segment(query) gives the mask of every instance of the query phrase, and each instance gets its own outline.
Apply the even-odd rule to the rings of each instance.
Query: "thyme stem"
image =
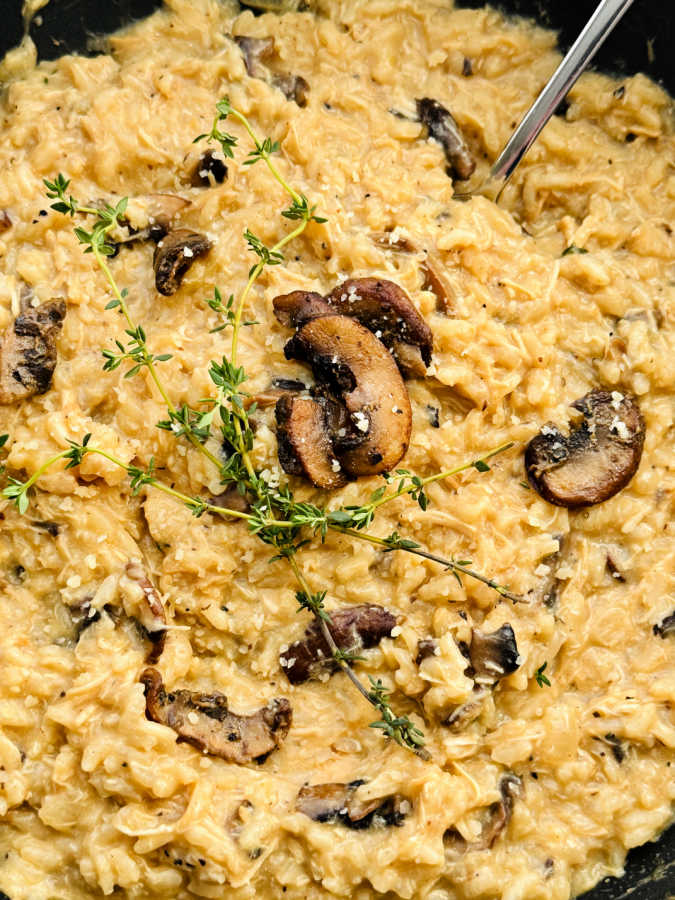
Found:
[[[522,596],[511,592],[494,580],[475,571],[463,563],[441,557],[422,548],[395,544],[385,538],[381,538],[362,531],[350,528],[344,528],[337,526],[330,526],[334,530],[373,544],[385,547],[388,551],[401,550],[438,563],[448,570],[461,573],[478,581],[493,589],[503,597],[515,603],[523,600]]]

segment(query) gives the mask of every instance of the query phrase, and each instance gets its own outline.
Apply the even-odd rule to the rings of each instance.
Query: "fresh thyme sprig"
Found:
[[[386,551],[403,550],[437,562],[460,578],[460,574],[478,579],[508,599],[521,599],[502,586],[470,568],[470,560],[445,559],[428,552],[416,542],[395,532],[383,539],[366,533],[381,505],[408,495],[425,511],[429,503],[426,486],[472,468],[480,472],[490,471],[487,460],[513,446],[509,442],[455,468],[423,478],[404,468],[384,477],[386,483],[372,492],[367,503],[328,510],[314,504],[296,501],[287,484],[273,489],[255,470],[249,457],[255,441],[250,417],[256,410],[244,388],[247,376],[243,366],[236,364],[240,328],[257,323],[242,318],[251,288],[266,266],[280,265],[284,261],[283,248],[303,232],[310,222],[321,224],[327,220],[316,215],[316,205],[289,185],[270,158],[281,150],[278,142],[269,138],[257,139],[246,117],[222,98],[210,132],[195,139],[219,142],[225,156],[233,158],[237,138],[222,131],[219,124],[231,116],[242,124],[255,145],[243,164],[249,167],[262,160],[292,202],[280,215],[299,224],[270,247],[248,229],[243,233],[249,249],[259,258],[249,271],[247,282],[236,303],[232,293],[225,302],[218,287],[206,302],[221,320],[212,333],[232,328],[231,356],[210,361],[209,374],[217,393],[200,401],[202,409],[172,404],[157,375],[156,364],[170,360],[170,354],[153,354],[149,349],[145,330],[132,321],[127,303],[128,291],[119,289],[105,259],[114,252],[106,237],[126,214],[126,197],[114,207],[106,204],[99,209],[80,205],[68,191],[70,182],[61,175],[45,183],[54,209],[67,215],[83,214],[96,216],[91,233],[80,227],[74,230],[85,251],[93,253],[115,296],[106,308],[120,310],[127,322],[128,345],[116,341],[118,351],[104,350],[104,367],[108,372],[130,361],[129,377],[147,367],[166,405],[168,417],[157,426],[189,441],[217,466],[222,484],[232,484],[250,500],[249,513],[213,505],[201,497],[189,496],[160,481],[153,458],[145,469],[125,462],[90,444],[90,435],[45,462],[25,483],[11,478],[2,493],[23,513],[28,507],[30,489],[47,469],[62,459],[68,468],[79,464],[87,454],[97,454],[125,470],[133,495],[146,488],[158,489],[186,506],[195,517],[209,513],[246,522],[250,531],[276,550],[273,559],[287,560],[300,587],[296,594],[299,609],[309,611],[316,619],[333,658],[366,700],[379,711],[380,719],[370,724],[388,738],[426,758],[423,734],[407,716],[397,716],[391,708],[389,691],[381,680],[370,678],[370,689],[364,686],[351,667],[362,658],[350,649],[339,649],[330,631],[330,615],[325,607],[326,591],[312,592],[295,557],[314,534],[324,539],[329,529],[380,546]],[[224,449],[224,459],[218,459],[204,445],[218,428]]]
[[[322,635],[331,652],[332,657],[366,700],[379,711],[382,718],[369,726],[382,730],[385,736],[393,740],[401,746],[413,751],[424,759],[430,759],[429,753],[424,748],[424,735],[407,716],[396,716],[392,710],[390,702],[390,694],[380,680],[375,681],[370,675],[371,690],[366,689],[349,664],[360,657],[350,652],[341,650],[336,643],[330,631],[330,615],[324,608],[325,593],[313,594],[309,585],[297,562],[294,553],[287,556],[301,590],[295,594],[301,608],[310,609],[315,616],[321,630]]]
[[[548,677],[544,673],[547,667],[548,662],[544,662],[537,670],[535,674],[535,678],[537,683],[540,688],[546,686],[550,687],[551,683]]]

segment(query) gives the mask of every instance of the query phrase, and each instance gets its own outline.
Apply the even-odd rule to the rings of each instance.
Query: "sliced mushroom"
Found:
[[[296,103],[299,107],[304,108],[308,103],[309,86],[308,82],[301,75],[281,74],[274,77],[272,82],[275,87],[279,88],[287,99]]]
[[[675,633],[675,611],[664,618],[660,623],[654,624],[653,629],[654,634],[664,638],[671,634]]]
[[[57,361],[56,341],[66,315],[66,306],[62,300],[48,302],[36,308],[30,306],[17,316],[13,324],[5,333],[0,344],[0,404],[9,404],[23,400],[33,395],[45,393],[49,388]]]
[[[316,292],[297,290],[290,293],[275,297],[273,301],[273,308],[275,316],[280,323],[291,328],[299,328],[308,321],[321,316],[334,314],[334,310],[328,301]]]
[[[422,289],[431,291],[436,297],[436,307],[438,311],[448,315],[453,314],[453,292],[443,272],[442,266],[428,258],[421,264],[421,269],[423,277]]]
[[[0,209],[0,233],[10,229],[13,223],[8,212],[4,209]]]
[[[407,295],[397,284],[388,280],[367,277],[347,280],[333,289],[326,299],[333,308],[342,315],[353,317],[366,327],[393,352],[405,376],[412,377],[423,377],[430,362],[433,346],[432,332]]]
[[[490,808],[490,818],[481,835],[480,843],[486,848],[491,848],[501,833],[507,826],[512,816],[515,802],[522,794],[522,780],[514,774],[506,774],[499,781],[500,800]]]
[[[47,532],[50,536],[55,537],[59,535],[61,527],[59,523],[53,521],[33,520],[30,524],[35,528]]]
[[[342,487],[348,482],[340,463],[335,455],[329,434],[324,408],[321,402],[309,397],[298,397],[288,393],[282,395],[276,404],[275,412],[277,425],[278,453],[280,463],[285,473],[306,476],[315,486],[328,490],[336,489]]]
[[[125,570],[126,577],[132,581],[142,593],[144,600],[139,606],[139,613],[137,617],[146,630],[151,633],[165,630],[167,622],[165,610],[159,593],[148,577],[146,571],[138,560],[132,560],[127,563]]]
[[[451,828],[446,831],[443,838],[446,848],[462,853],[490,849],[508,824],[512,816],[515,800],[522,796],[522,780],[517,776],[510,773],[501,778],[499,784],[500,800],[490,806],[487,811],[488,816],[478,840],[471,842],[466,842],[455,828]]]
[[[475,170],[475,162],[456,121],[448,110],[437,101],[429,98],[424,98],[416,101],[418,116],[421,122],[427,127],[430,136],[442,145],[449,165],[450,175],[457,180],[468,180]]]
[[[244,36],[235,36],[234,40],[242,52],[247,73],[251,77],[266,80],[268,72],[262,63],[270,59],[275,54],[275,42],[273,37],[259,38]]]
[[[159,243],[156,248],[153,259],[156,289],[165,296],[173,295],[178,289],[185,274],[195,260],[204,255],[211,249],[212,243],[202,234],[185,229],[178,229],[167,234]]]
[[[153,668],[146,668],[139,679],[144,684],[146,699],[146,714],[149,719],[172,728],[178,735],[180,741],[188,742],[210,754],[238,764],[263,760],[282,743],[289,731],[293,713],[289,701],[283,698],[276,698],[252,715],[237,715],[229,711],[226,695],[219,693],[205,694],[182,689],[166,692],[159,671]]]
[[[220,494],[212,496],[209,500],[209,503],[214,506],[225,509],[231,509],[241,512],[249,512],[250,508],[249,501],[246,496],[241,493],[234,484],[225,490]],[[222,516],[218,516],[219,521],[226,521]]]
[[[520,666],[520,660],[514,632],[510,624],[506,623],[492,633],[485,633],[477,629],[472,629],[472,638],[469,650],[469,656],[474,679],[478,684],[493,684],[514,671]]]
[[[354,796],[358,788],[364,784],[364,780],[356,780],[349,783],[325,783],[301,788],[296,801],[296,809],[315,821],[323,823],[340,823],[351,829],[364,829],[375,825],[390,826],[400,826],[411,808],[410,802],[398,795],[381,798],[376,798],[366,802],[359,802]]]
[[[335,642],[341,650],[350,652],[373,648],[385,637],[389,637],[396,624],[396,617],[379,605],[365,604],[331,612],[328,626]],[[304,639],[295,642],[280,654],[280,664],[292,684],[298,684],[317,677],[339,671],[339,665],[333,660],[330,649],[324,638],[318,623],[314,620],[305,631]]]
[[[397,228],[395,228],[390,231],[376,232],[370,235],[371,240],[378,246],[386,250],[396,251],[402,253],[411,253],[416,251],[416,247],[409,238],[399,233]]]
[[[418,666],[426,659],[435,655],[438,648],[438,643],[435,639],[429,638],[419,640],[417,648],[417,653],[415,661]]]
[[[645,425],[636,399],[619,393],[595,389],[572,403],[572,407],[582,413],[583,419],[579,426],[571,429],[567,438],[553,424],[546,425],[529,443],[525,452],[525,465],[529,480],[540,495],[551,504],[574,509],[603,502],[613,496],[626,486],[638,469],[645,439]]]
[[[324,316],[305,323],[285,347],[285,357],[306,361],[311,365],[317,380],[326,384],[342,400],[357,431],[362,433],[363,439],[357,447],[345,451],[338,458],[347,473],[355,476],[377,474],[395,467],[407,450],[412,426],[412,412],[407,391],[395,363],[380,341],[355,320],[342,316]]]
[[[477,684],[474,687],[471,699],[452,710],[442,724],[447,727],[454,733],[461,731],[478,718],[483,708],[483,701],[488,692],[484,687]]]
[[[158,243],[171,228],[177,215],[187,207],[191,205],[190,201],[176,194],[164,193],[155,193],[130,199],[126,217],[110,233],[110,241],[117,251],[120,245],[152,240]],[[92,205],[103,206],[105,201],[94,201]]]
[[[195,187],[208,187],[214,182],[220,184],[227,178],[228,170],[223,158],[215,151],[210,149],[202,153],[194,166],[191,175],[191,184]]]

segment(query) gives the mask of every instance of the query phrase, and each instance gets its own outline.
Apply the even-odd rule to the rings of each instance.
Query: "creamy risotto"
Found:
[[[627,849],[653,839],[672,819],[675,730],[673,389],[675,378],[675,149],[671,99],[648,79],[585,74],[522,164],[500,202],[453,200],[453,189],[477,183],[559,60],[553,33],[487,10],[454,10],[448,0],[321,0],[312,10],[255,16],[227,2],[169,0],[163,10],[110,39],[108,54],[42,63],[8,79],[2,98],[0,156],[0,432],[6,433],[0,544],[0,890],[13,900],[204,898],[377,898],[568,900],[622,867]],[[421,504],[408,494],[380,507],[367,531],[377,539],[394,533],[493,582],[492,586],[430,559],[328,529],[324,543],[305,528],[294,561],[309,593],[323,592],[336,644],[357,654],[349,669],[381,705],[374,710],[332,658],[318,619],[298,606],[293,568],[237,518],[193,508],[141,479],[135,492],[120,461],[185,496],[250,514],[256,503],[220,481],[229,456],[216,425],[191,443],[167,417],[167,403],[204,412],[215,389],[209,366],[232,354],[227,297],[240,298],[256,256],[246,247],[246,228],[269,249],[303,221],[280,217],[290,200],[263,162],[245,165],[252,144],[241,119],[231,114],[216,125],[239,140],[230,159],[210,134],[218,100],[226,96],[259,136],[281,144],[271,157],[282,179],[314,206],[317,218],[259,273],[245,303],[236,364],[245,367],[253,446],[246,459],[270,492],[288,483],[295,500],[335,509],[367,503],[388,467],[431,477],[513,441],[488,463],[428,484]],[[135,359],[113,366],[125,326],[104,271],[79,243],[72,226],[91,229],[97,209],[124,199],[106,263],[155,356],[164,398],[146,366],[125,378]],[[42,179],[70,178],[66,193],[95,211],[70,216],[51,208]],[[73,441],[81,450],[45,469],[18,508],[9,495]],[[394,734],[425,742],[417,754],[371,725],[388,711],[403,723]]]

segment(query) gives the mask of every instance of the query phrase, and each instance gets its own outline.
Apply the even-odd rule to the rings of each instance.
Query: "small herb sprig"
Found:
[[[547,660],[536,670],[535,677],[537,683],[540,688],[546,686],[551,687],[551,682],[548,677],[544,674],[548,664]]]
[[[219,143],[224,154],[233,159],[237,138],[221,129],[221,123],[230,117],[241,123],[255,145],[243,163],[249,167],[262,160],[292,202],[280,215],[298,224],[270,247],[248,229],[243,234],[249,250],[258,258],[237,301],[231,293],[225,302],[218,287],[206,302],[221,320],[211,333],[232,329],[231,354],[210,362],[209,374],[217,393],[201,401],[202,409],[172,403],[157,374],[157,363],[169,362],[171,355],[151,352],[144,328],[134,322],[129,311],[127,289],[120,290],[106,261],[115,251],[109,240],[111,230],[123,222],[127,200],[97,208],[80,205],[68,191],[70,183],[62,174],[45,184],[54,209],[68,216],[95,216],[91,233],[78,225],[74,233],[87,252],[93,253],[114,294],[106,309],[118,309],[126,320],[128,342],[116,341],[117,351],[104,350],[104,369],[111,372],[127,361],[132,364],[125,374],[129,378],[147,368],[166,405],[167,417],[156,426],[188,441],[217,467],[222,484],[235,486],[250,501],[250,512],[216,506],[197,496],[186,495],[160,480],[153,458],[145,469],[127,463],[91,444],[91,435],[85,435],[81,442],[69,441],[69,448],[50,458],[24,483],[11,477],[2,493],[23,513],[29,508],[29,491],[49,468],[62,460],[68,469],[80,464],[87,454],[97,455],[126,470],[133,495],[146,488],[162,491],[187,507],[196,518],[208,512],[226,519],[245,520],[250,531],[274,550],[274,558],[287,561],[299,586],[295,596],[300,610],[309,611],[317,621],[334,660],[381,717],[370,725],[392,740],[427,759],[423,734],[407,716],[396,715],[391,706],[389,690],[379,678],[364,686],[351,667],[362,657],[337,645],[330,631],[330,612],[325,607],[326,591],[312,591],[296,557],[303,546],[317,535],[324,542],[329,530],[374,544],[386,551],[405,551],[439,563],[458,577],[465,575],[483,582],[503,597],[514,600],[521,599],[501,585],[473,570],[469,560],[446,559],[429,552],[415,541],[396,532],[383,539],[367,532],[381,506],[408,495],[424,511],[429,506],[428,485],[473,469],[481,473],[489,471],[489,459],[513,446],[509,442],[455,468],[423,478],[403,468],[385,477],[385,484],[373,491],[367,503],[331,509],[295,500],[288,484],[273,489],[254,468],[250,455],[255,439],[250,417],[256,409],[244,388],[248,375],[237,362],[238,340],[241,327],[258,324],[242,317],[252,286],[266,267],[284,263],[283,248],[303,232],[312,221],[320,225],[327,220],[315,214],[316,206],[289,185],[271,158],[280,151],[280,144],[269,137],[259,141],[245,116],[223,98],[217,105],[212,129],[194,139]],[[221,460],[205,446],[217,427],[226,452]]]

